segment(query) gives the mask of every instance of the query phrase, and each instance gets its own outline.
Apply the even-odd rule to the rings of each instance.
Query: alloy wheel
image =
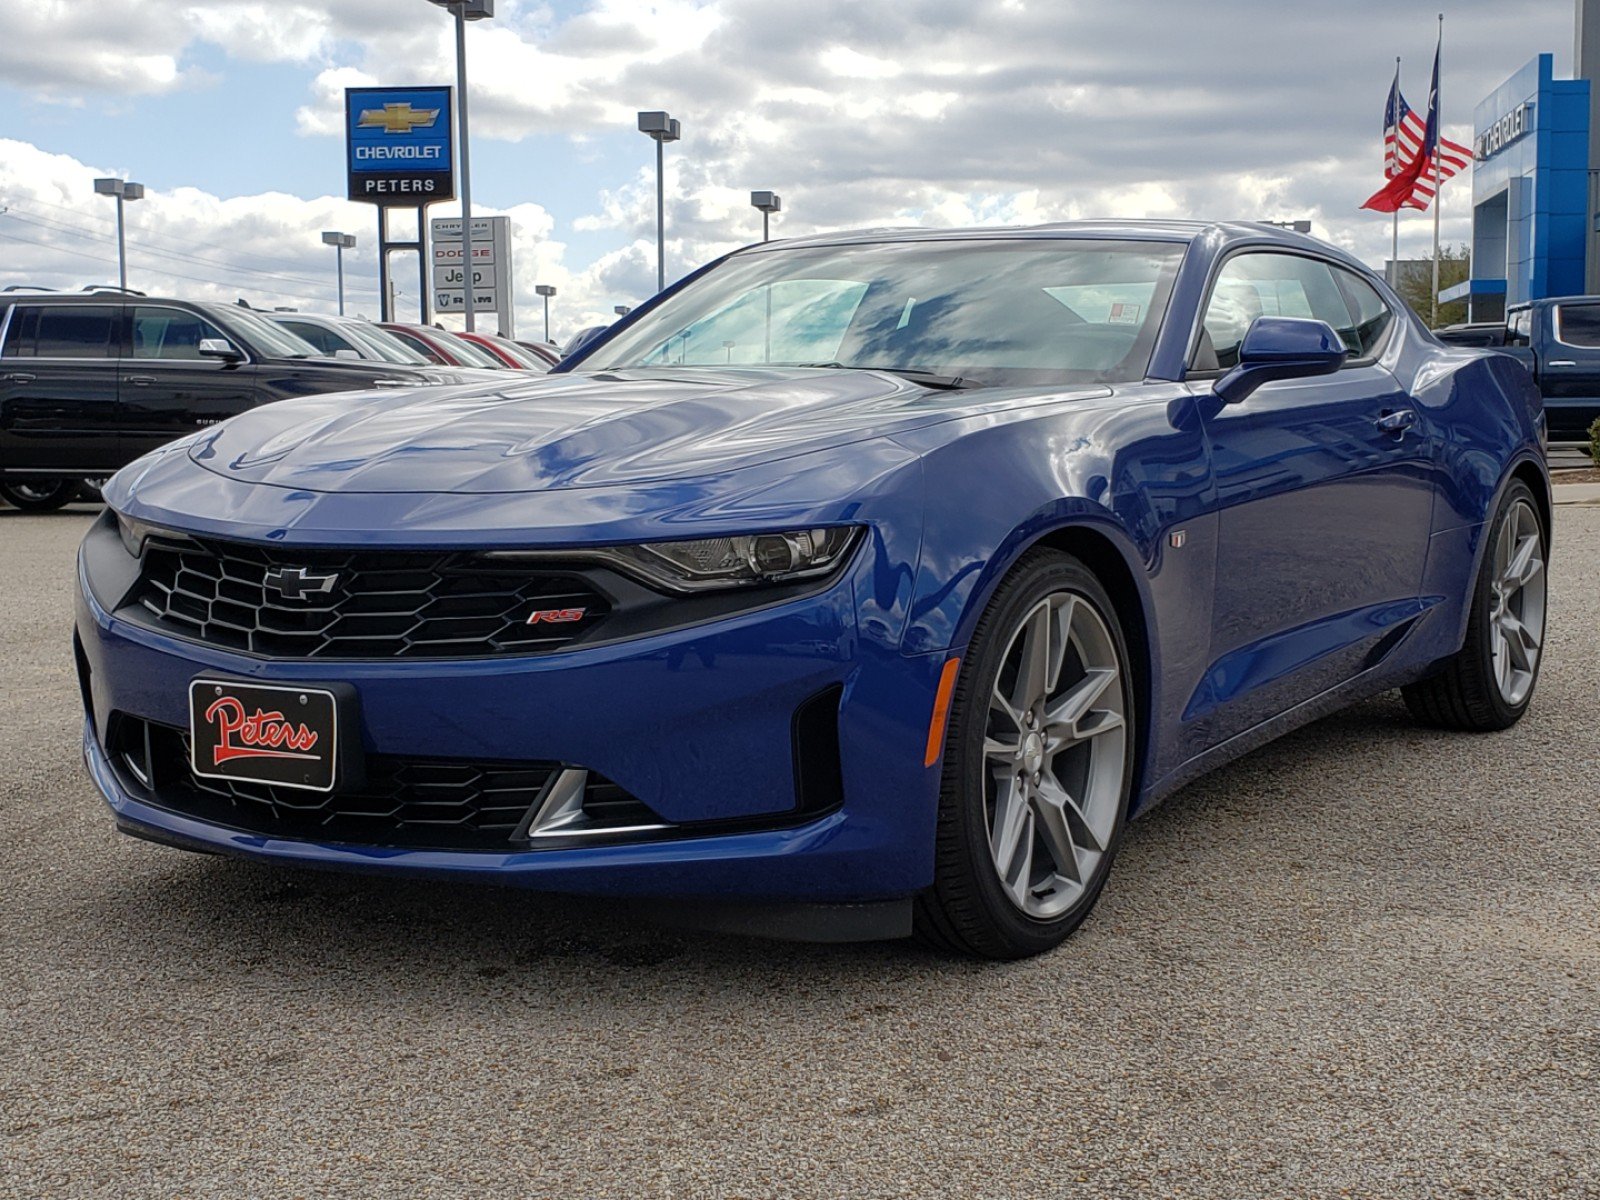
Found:
[[[1544,634],[1546,598],[1542,529],[1537,515],[1528,501],[1519,499],[1506,511],[1496,537],[1490,582],[1489,638],[1494,677],[1502,699],[1510,706],[1521,705],[1533,687]]]
[[[983,748],[985,804],[991,858],[1003,889],[1014,906],[1033,919],[1050,920],[1067,910],[1082,896],[1107,852],[1116,828],[1127,769],[1126,740],[1128,736],[1123,663],[1106,622],[1092,603],[1078,593],[1062,591],[1049,595],[1028,611],[1010,637],[990,696]]]

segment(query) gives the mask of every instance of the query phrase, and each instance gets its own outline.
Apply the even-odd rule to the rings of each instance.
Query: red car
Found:
[[[546,373],[553,364],[516,341],[495,335],[476,332],[461,332],[454,335],[478,346],[495,357],[506,366],[514,369]]]
[[[507,370],[506,364],[483,348],[465,340],[456,334],[438,327],[392,323],[383,323],[379,325],[436,365]]]
[[[552,343],[546,342],[538,342],[518,341],[517,344],[524,349],[540,357],[553,366],[560,362],[562,357],[560,349]]]

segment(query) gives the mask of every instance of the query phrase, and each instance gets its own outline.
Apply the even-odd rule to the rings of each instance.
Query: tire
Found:
[[[104,504],[102,489],[109,481],[109,477],[97,477],[80,481],[78,499],[89,503]]]
[[[954,687],[944,757],[936,837],[934,885],[916,901],[915,930],[924,942],[945,951],[1003,960],[1034,956],[1058,946],[1088,915],[1104,886],[1125,825],[1132,782],[1137,720],[1127,644],[1110,597],[1093,574],[1069,554],[1040,549],[1027,553],[1000,586],[977,626]],[[1043,635],[1046,649],[1040,667],[1025,677],[1021,664]],[[1031,694],[1033,705],[1015,703]]]
[[[43,512],[57,510],[78,497],[80,483],[75,480],[46,479],[35,482],[5,484],[0,486],[0,497],[17,509],[28,512]]]
[[[1503,731],[1521,719],[1530,704],[1541,665],[1547,606],[1545,559],[1548,535],[1532,490],[1517,480],[1506,491],[1488,527],[1489,541],[1475,582],[1464,645],[1437,674],[1401,689],[1412,716],[1422,725],[1443,729],[1479,732]]]

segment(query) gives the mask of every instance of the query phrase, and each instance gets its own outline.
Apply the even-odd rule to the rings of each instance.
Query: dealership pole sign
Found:
[[[454,149],[451,87],[401,88],[365,87],[346,89],[348,199],[385,206],[423,207],[454,198]]]
[[[503,216],[472,218],[470,236],[464,239],[461,218],[434,218],[431,223],[433,266],[433,303],[437,312],[465,312],[470,302],[474,312],[496,312],[502,336],[514,336],[514,322],[510,218]]]

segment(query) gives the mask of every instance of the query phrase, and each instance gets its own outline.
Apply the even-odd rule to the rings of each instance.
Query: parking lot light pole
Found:
[[[98,194],[115,196],[117,203],[117,228],[119,275],[119,287],[126,291],[127,283],[124,213],[124,203],[144,198],[145,190],[142,184],[130,182],[117,178],[99,178],[94,181],[94,190]]]
[[[619,317],[625,317],[632,311],[631,307],[626,305],[615,305],[612,311]]]
[[[751,191],[751,205],[763,213],[763,243],[770,241],[770,216],[774,213],[781,211],[782,207],[781,197],[777,193],[770,191]]]
[[[638,129],[656,142],[657,222],[658,276],[658,292],[665,289],[664,245],[664,144],[681,138],[681,123],[663,111],[638,112]]]
[[[336,247],[338,310],[340,316],[345,316],[345,299],[344,276],[342,261],[344,250],[354,248],[357,243],[356,236],[340,232],[329,231],[321,234],[322,243]]]
[[[549,318],[550,308],[550,298],[557,294],[557,289],[551,285],[536,285],[535,290],[537,295],[543,297],[544,313],[544,339],[546,343],[550,342],[550,322]]]
[[[491,18],[494,12],[494,0],[428,0],[433,4],[451,11],[455,18],[456,32],[457,83],[456,90],[457,126],[461,170],[462,234],[463,260],[466,270],[464,283],[465,327],[468,332],[475,330],[474,288],[472,282],[471,230],[472,220],[469,132],[468,86],[465,32],[467,22]]]

